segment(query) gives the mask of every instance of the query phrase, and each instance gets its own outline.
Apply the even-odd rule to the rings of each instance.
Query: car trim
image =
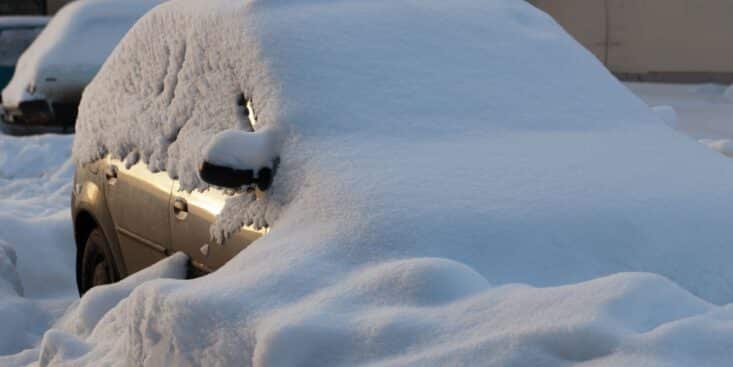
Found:
[[[130,231],[118,226],[116,226],[118,233],[133,239],[155,250],[168,255],[170,254],[170,251],[165,248],[165,247],[144,238]]]

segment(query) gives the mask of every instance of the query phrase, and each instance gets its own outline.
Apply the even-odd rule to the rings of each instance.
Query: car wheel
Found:
[[[116,271],[109,245],[102,231],[96,227],[90,234],[87,240],[82,257],[81,276],[81,285],[80,294],[83,294],[90,289],[95,286],[113,283],[120,279]]]

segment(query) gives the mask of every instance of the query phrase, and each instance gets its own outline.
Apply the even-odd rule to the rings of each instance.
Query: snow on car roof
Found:
[[[665,362],[665,340],[686,340],[692,335],[677,328],[664,329],[659,340],[649,336],[650,354],[638,355],[628,348],[644,332],[692,315],[707,320],[733,299],[731,259],[733,168],[728,160],[671,130],[548,17],[523,1],[336,1],[206,1],[180,0],[161,5],[141,19],[125,37],[83,94],[73,157],[81,164],[109,154],[133,162],[140,158],[153,170],[166,170],[185,190],[206,189],[196,172],[208,143],[217,132],[241,126],[240,95],[251,100],[260,125],[279,131],[281,165],[266,199],[253,201],[243,195],[230,198],[213,231],[216,236],[253,221],[271,224],[271,231],[214,274],[198,280],[151,282],[137,289],[97,325],[96,331],[84,339],[94,349],[85,358],[126,359],[130,365],[183,363],[275,365],[459,365],[523,363],[539,365],[604,357],[628,365],[642,357]],[[124,355],[109,340],[130,346]],[[721,343],[726,337],[713,335],[710,343]]]

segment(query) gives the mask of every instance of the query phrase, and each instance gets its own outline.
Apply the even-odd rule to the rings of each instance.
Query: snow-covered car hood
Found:
[[[44,30],[19,59],[13,79],[2,92],[3,104],[8,107],[17,107],[20,102],[28,100],[47,99],[51,101],[64,102],[78,100],[84,87],[91,80],[113,48],[140,16],[150,9],[165,0],[127,0],[123,2],[112,0],[77,0],[65,6],[53,17]]]
[[[496,364],[520,361],[537,366],[609,355],[631,329],[639,333],[679,317],[699,314],[715,303],[733,302],[733,269],[730,265],[733,230],[733,166],[730,161],[668,128],[551,19],[522,1],[287,1],[182,0],[162,5],[146,15],[126,36],[83,94],[73,157],[81,164],[109,154],[133,162],[141,158],[154,170],[164,169],[188,190],[207,188],[195,171],[213,134],[240,125],[239,94],[252,99],[259,125],[275,128],[282,133],[281,166],[266,200],[230,199],[213,232],[223,234],[251,221],[268,222],[273,229],[214,275],[188,282],[162,281],[141,287],[97,326],[88,343],[103,345],[88,355],[123,356],[103,340],[102,335],[129,346],[125,355],[131,364],[250,363],[254,365],[352,365],[371,362],[381,365],[469,365],[490,354]],[[546,290],[556,302],[547,305],[495,286],[516,282],[545,287],[594,280],[567,291]],[[558,312],[582,312],[581,321],[512,328],[502,322],[529,320],[547,307]],[[618,309],[653,311],[657,305],[678,300],[681,306],[652,320]],[[582,306],[552,308],[566,297],[604,295]],[[620,328],[606,327],[607,315],[624,318]],[[518,302],[517,309],[496,308],[503,298]],[[583,339],[601,349],[576,347]],[[622,272],[646,272],[658,274],[611,275]]]

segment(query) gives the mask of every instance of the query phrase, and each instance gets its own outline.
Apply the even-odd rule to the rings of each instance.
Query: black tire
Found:
[[[90,234],[86,242],[81,259],[81,279],[79,291],[81,296],[90,289],[95,286],[113,283],[119,280],[119,276],[114,263],[114,258],[111,252],[110,247],[103,233],[99,228],[95,228]]]

